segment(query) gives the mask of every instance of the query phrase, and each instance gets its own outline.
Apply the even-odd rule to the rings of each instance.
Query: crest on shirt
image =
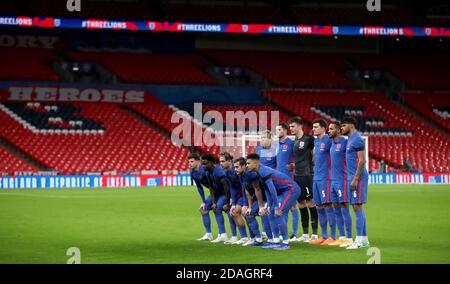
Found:
[[[320,149],[324,150],[322,149],[325,149],[325,143],[321,143],[320,148]]]
[[[287,144],[283,144],[285,145],[282,145],[282,150],[287,150],[288,149],[288,145]]]
[[[305,145],[304,141],[300,141],[299,146],[300,149],[303,149]]]
[[[341,149],[342,144],[337,144],[336,147],[337,151],[340,151]]]

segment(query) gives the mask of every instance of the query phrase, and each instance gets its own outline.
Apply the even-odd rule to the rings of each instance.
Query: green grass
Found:
[[[201,242],[194,240],[204,233],[198,209],[200,198],[193,187],[175,188],[106,189],[88,190],[24,190],[0,191],[0,263],[67,263],[66,249],[77,246],[81,251],[81,263],[253,263],[258,264],[279,263],[367,263],[367,250],[348,251],[340,248],[316,246],[294,243],[290,251],[269,251],[254,247],[248,248]],[[366,211],[369,237],[371,245],[381,249],[381,263],[450,263],[450,186],[371,186]],[[218,233],[212,216],[213,234]]]

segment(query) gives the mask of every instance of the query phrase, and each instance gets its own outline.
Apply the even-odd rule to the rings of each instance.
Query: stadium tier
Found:
[[[441,93],[419,92],[404,92],[400,94],[405,100],[406,104],[407,104],[414,109],[431,120],[440,125],[449,131],[450,131],[450,100],[449,102],[450,94],[448,93]]]
[[[421,23],[412,16],[407,10],[400,8],[395,8],[383,7],[383,13],[369,13],[359,7],[348,7],[344,8],[340,7],[329,7],[299,6],[293,8],[293,12],[298,19],[299,23],[308,24],[314,24],[325,25],[329,24],[340,25],[390,25],[411,26],[420,25]]]
[[[249,6],[245,5],[225,5],[221,4],[217,5],[210,5],[192,4],[188,5],[184,4],[172,4],[168,3],[163,5],[163,10],[169,18],[174,21],[199,22],[231,23],[285,23],[286,21],[281,14],[280,9],[267,5],[253,5]]]
[[[56,56],[53,51],[45,49],[33,48],[4,48],[0,48],[0,80],[23,81],[58,81],[59,78],[55,71],[50,66]]]
[[[271,82],[277,85],[291,87],[311,87],[334,88],[345,88],[349,87],[349,81],[345,77],[344,73],[347,67],[342,55],[336,54],[327,54],[287,52],[226,50],[203,50],[203,52],[218,63],[227,66],[243,66],[251,69],[265,77]]]
[[[136,20],[143,20],[152,18],[153,14],[147,9],[146,5],[138,1],[134,1],[122,2],[118,1],[111,3],[107,3],[106,1],[86,0],[87,1],[82,1],[83,17],[93,19],[107,19],[125,20],[129,19]],[[28,7],[33,11],[34,15],[43,16],[48,16],[50,15],[58,17],[64,17],[68,18],[79,17],[80,13],[72,13],[66,10],[66,5],[55,5],[54,0],[27,0]]]
[[[9,174],[13,175],[16,172],[35,172],[39,170],[37,169],[23,160],[19,158],[13,153],[12,153],[1,146],[0,147],[0,174]]]
[[[188,138],[181,135],[180,139],[190,145],[194,145],[199,151],[206,152],[211,152],[217,155],[220,153],[220,147],[213,145],[209,146],[204,143],[203,142],[202,138],[207,131],[212,137],[214,134],[200,123],[195,123],[189,114],[174,116],[174,114],[178,109],[171,106],[171,107],[164,105],[140,105],[136,104],[129,106],[134,110],[139,113],[159,127],[168,133],[172,133],[177,126],[181,123],[181,119],[185,118],[185,122],[189,124],[189,129],[193,132],[190,132]],[[175,123],[171,123],[173,116],[175,119]]]
[[[372,54],[366,54],[362,55],[358,54],[348,55],[347,58],[358,66],[367,69],[386,70],[406,83],[410,89],[427,90],[446,90],[450,89],[450,82],[448,79],[450,76],[450,56],[442,54],[424,55],[400,54],[381,54],[376,55]]]
[[[4,103],[0,112],[0,128],[2,137],[33,158],[50,169],[57,170],[64,174],[113,171],[124,172],[132,172],[138,170],[187,170],[186,159],[189,151],[185,148],[177,147],[172,144],[171,140],[144,124],[116,105],[112,104],[96,104],[82,103],[67,105],[44,104],[42,109],[46,112],[46,106],[50,107],[48,113],[52,112],[51,107],[67,108],[65,110],[76,108],[79,112],[77,116],[83,121],[95,121],[104,127],[104,132],[86,132],[81,129],[74,134],[62,130],[67,129],[71,124],[59,125],[60,134],[53,134],[56,130],[49,118],[36,127],[34,133],[18,118],[24,118],[23,114],[19,113],[17,104],[13,106]],[[35,119],[44,117],[41,110],[34,110],[36,114]],[[10,110],[19,115],[12,116]],[[23,110],[27,106],[23,104]]]
[[[163,54],[147,54],[118,52],[114,53],[94,52],[68,52],[67,54],[73,61],[93,62],[100,63],[111,71],[118,75],[121,80],[130,83],[144,83],[167,84],[216,84],[215,80],[201,69],[207,66],[207,61],[203,58],[194,54],[181,55]]]
[[[311,91],[267,90],[263,93],[267,99],[291,112],[302,116],[307,122],[311,123],[317,118],[324,117],[329,120],[340,119],[345,115],[354,115],[359,122],[359,129],[370,136],[369,150],[370,156],[379,160],[384,160],[393,167],[403,169],[405,160],[409,159],[415,168],[420,168],[424,171],[450,171],[450,163],[448,159],[448,153],[450,153],[450,145],[448,137],[427,125],[396,105],[380,93],[373,92],[335,91]]]

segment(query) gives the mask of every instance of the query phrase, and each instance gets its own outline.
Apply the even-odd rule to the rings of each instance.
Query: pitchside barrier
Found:
[[[62,189],[73,188],[119,188],[142,187],[159,187],[182,186],[189,186],[194,185],[189,174],[179,174],[175,175],[89,175],[67,176],[15,176],[17,177],[5,176],[0,178],[0,190],[25,189],[54,189],[58,188]],[[389,174],[369,174],[369,184],[450,184],[450,173],[393,173]]]

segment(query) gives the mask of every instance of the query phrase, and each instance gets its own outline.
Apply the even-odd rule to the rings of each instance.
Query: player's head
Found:
[[[202,165],[205,170],[208,171],[213,171],[214,167],[217,162],[216,157],[211,153],[207,153],[203,155],[202,154],[201,161]]]
[[[265,130],[260,133],[260,142],[261,146],[262,146],[266,148],[271,146],[273,137],[272,132],[269,130]]]
[[[277,135],[279,139],[281,139],[285,138],[288,134],[288,129],[289,127],[287,123],[280,123],[276,128]]]
[[[302,129],[304,124],[303,120],[298,116],[294,116],[296,117],[293,117],[288,121],[289,129],[293,135],[297,135]]]
[[[329,124],[328,132],[328,136],[333,139],[339,136],[341,132],[341,126],[340,122],[336,121],[334,121]]]
[[[192,169],[197,169],[200,164],[200,155],[197,153],[191,153],[188,155],[188,159],[189,167]]]
[[[250,171],[256,171],[259,167],[260,159],[259,155],[255,153],[250,153],[252,154],[247,155],[246,160],[247,158],[246,163],[247,169]]]
[[[321,136],[325,134],[326,132],[326,128],[327,124],[326,124],[325,120],[321,119],[316,119],[313,123],[313,134],[316,136]]]
[[[355,131],[358,125],[357,121],[354,117],[348,116],[346,117],[344,117],[341,121],[341,132],[343,135],[347,135]]]
[[[234,160],[235,171],[237,174],[241,174],[245,172],[246,166],[246,159],[244,157],[240,157],[240,158]]]
[[[221,152],[219,156],[220,156],[219,159],[220,166],[224,169],[228,169],[230,168],[233,161],[233,156],[228,152]]]

